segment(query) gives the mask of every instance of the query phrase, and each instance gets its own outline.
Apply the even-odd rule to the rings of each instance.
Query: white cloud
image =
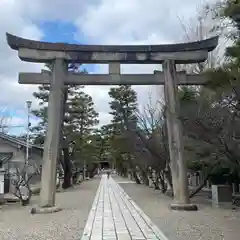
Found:
[[[36,64],[24,63],[19,60],[16,52],[7,47],[5,33],[6,31],[14,34],[33,39],[41,39],[44,33],[37,26],[35,22],[58,20],[65,21],[75,24],[80,33],[84,34],[89,43],[108,44],[157,44],[170,43],[178,41],[182,38],[183,33],[179,23],[178,16],[184,16],[186,20],[196,15],[196,6],[199,5],[199,0],[187,0],[183,1],[175,0],[170,1],[148,0],[133,0],[129,1],[125,0],[93,0],[83,1],[71,0],[67,1],[63,0],[1,0],[0,5],[0,50],[1,54],[0,77],[0,105],[8,106],[11,108],[24,109],[26,100],[33,100],[36,105],[31,93],[36,89],[36,86],[21,86],[17,84],[18,73],[22,71],[36,72],[42,68],[42,64]],[[92,96],[94,100],[101,117],[101,123],[105,122],[109,120],[108,111],[108,94],[109,87],[86,87],[86,91]],[[135,73],[137,72],[148,73],[161,66],[155,65],[122,65],[122,72]],[[139,99],[141,103],[145,102],[148,91],[153,89],[153,87],[133,87],[137,90]],[[99,72],[106,72],[106,66],[98,66]],[[81,35],[76,34],[77,38]]]
[[[111,116],[107,113],[109,112],[103,111],[105,112],[99,112],[99,117],[101,120],[99,126],[101,126],[107,124],[111,121]]]
[[[125,0],[103,0],[96,6],[89,6],[87,9],[86,14],[82,15],[77,19],[76,24],[81,32],[83,32],[92,43],[113,44],[160,44],[173,43],[181,40],[183,36],[182,29],[178,17],[183,16],[188,20],[196,15],[197,4],[199,4],[199,0],[188,0],[182,1],[180,5],[178,0],[169,1],[149,0],[133,0],[129,1]],[[139,103],[143,105],[148,102],[149,92],[152,92],[153,98],[154,99],[162,98],[162,87],[158,86],[134,86],[133,88],[137,91]],[[109,87],[97,87],[99,88],[88,87],[88,91],[92,94],[98,109],[109,110],[108,101],[110,100],[108,96]],[[161,68],[160,64],[158,65],[121,65],[121,73],[153,73],[154,70]],[[99,65],[97,71],[100,73],[107,73],[108,70],[107,65]]]
[[[42,31],[29,19],[26,18],[19,4],[20,1],[16,1],[12,0],[8,1],[0,1],[0,50],[1,54],[0,77],[0,106],[4,106],[12,110],[20,108],[25,108],[25,101],[31,99],[29,100],[34,100],[32,96],[32,91],[37,88],[33,86],[21,85],[18,84],[18,73],[22,71],[39,71],[42,66],[39,64],[33,64],[20,61],[17,55],[17,52],[13,50],[7,45],[5,32],[9,32],[21,36],[28,38],[35,39],[40,39],[43,35]]]
[[[138,40],[145,42],[149,39],[150,36],[155,36],[159,43],[170,40],[178,40],[181,34],[180,32],[178,16],[193,17],[196,13],[196,7],[200,0],[188,0],[182,1],[180,5],[178,0],[167,1],[151,0],[130,0],[132,1],[124,0],[101,0],[97,6],[89,6],[85,14],[84,15],[80,15],[76,22],[79,27],[92,41],[97,43],[101,42],[107,44],[123,44],[127,42],[132,42]]]
[[[71,0],[65,1],[67,0],[33,0],[35,1],[29,0],[16,0],[14,4],[20,11],[24,13],[25,16],[31,19],[38,20],[43,21],[41,20],[54,21],[58,20],[61,21],[66,21],[71,22],[75,21],[78,17],[85,14],[86,9],[90,6],[94,6],[94,5],[99,3],[101,1],[97,0],[86,0],[88,1]]]

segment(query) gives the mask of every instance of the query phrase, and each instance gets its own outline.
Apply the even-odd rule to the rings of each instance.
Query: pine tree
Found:
[[[236,114],[240,116],[240,72],[239,68],[240,64],[240,40],[239,36],[240,30],[240,0],[227,0],[222,3],[219,12],[219,17],[226,19],[231,20],[233,25],[236,27],[230,36],[233,41],[233,45],[227,48],[225,54],[227,61],[225,61],[218,67],[213,69],[209,69],[208,74],[209,72],[209,78],[208,87],[214,90],[216,95],[221,99],[224,95],[224,99],[225,105],[228,101],[230,106],[232,102],[236,103],[237,108],[233,109],[233,111],[237,110],[239,113]]]
[[[44,142],[44,138],[46,134],[47,124],[47,106],[46,106],[48,101],[49,89],[50,89],[48,85],[42,85],[38,87],[39,91],[33,93],[33,96],[39,100],[40,100],[39,105],[40,108],[38,109],[32,110],[33,115],[34,115],[40,120],[37,126],[34,126],[34,127],[30,129],[32,133],[32,135],[34,139],[34,143],[37,144],[42,145]]]
[[[34,143],[37,144],[43,144],[46,133],[47,127],[47,112],[48,106],[47,108],[49,96],[50,85],[47,85],[43,84],[38,87],[38,92],[34,92],[33,95],[35,98],[39,100],[39,108],[32,111],[33,115],[34,115],[40,120],[38,125],[32,128],[31,129],[32,135],[34,138]],[[68,97],[69,98],[70,98],[75,95],[77,91],[83,87],[81,86],[71,86],[67,89]],[[75,64],[69,64],[68,69],[69,72],[75,72],[79,71],[79,65]],[[45,65],[48,69],[48,71],[52,71],[52,66],[50,65]],[[66,118],[64,118],[64,123],[67,123]],[[80,72],[87,72],[84,70]],[[67,100],[67,105],[69,101],[70,100]]]
[[[115,88],[111,88],[108,94],[113,100],[109,103],[112,111],[109,113],[113,116],[112,123],[120,126],[124,128],[124,118],[128,119],[129,121],[131,118],[132,122],[135,118],[135,112],[137,109],[137,96],[136,92],[132,89],[130,85],[119,85],[121,86]]]
[[[209,80],[206,88],[204,88],[197,98],[195,104],[188,102],[188,106],[184,105],[182,113],[186,114],[187,116],[185,125],[186,131],[190,132],[189,136],[192,138],[188,148],[193,149],[196,156],[200,156],[202,163],[204,160],[204,166],[210,167],[217,161],[218,167],[216,167],[218,173],[214,173],[215,169],[211,169],[211,175],[219,176],[219,180],[224,175],[226,176],[225,170],[229,169],[229,176],[238,173],[239,175],[239,139],[238,128],[240,117],[240,40],[239,36],[240,30],[240,0],[227,0],[225,1],[220,1],[220,4],[217,9],[217,17],[219,17],[226,22],[232,21],[231,22],[235,27],[227,37],[233,39],[233,45],[227,48],[225,54],[226,57],[219,67],[207,70]],[[212,154],[213,152],[218,154],[217,160]],[[200,151],[198,150],[197,146],[194,142],[198,144]],[[199,144],[199,140],[202,140],[201,144]],[[193,124],[197,121],[198,124]],[[220,174],[220,168],[222,172]]]
[[[83,92],[83,86],[69,86],[67,90],[67,94],[68,96],[65,108],[64,125],[63,132],[63,136],[68,136],[69,141],[74,139],[76,135],[84,135],[89,134],[94,126],[98,124],[98,114],[94,108],[94,104],[91,97]],[[32,111],[34,115],[40,119],[39,124],[31,129],[35,138],[35,142],[37,143],[41,142],[43,145],[44,138],[46,134],[47,124],[47,108],[49,93],[50,85],[42,85],[38,87],[39,91],[33,93],[34,97],[40,100],[39,105],[40,108]],[[68,71],[78,71],[77,66],[71,64]],[[85,75],[86,73],[85,69],[82,71]]]
[[[63,121],[63,125],[61,129],[61,143],[62,139],[66,139],[65,143],[63,147],[63,154],[64,156],[62,160],[60,159],[62,165],[64,170],[64,182],[63,187],[66,188],[70,186],[70,180],[72,176],[71,169],[71,161],[74,155],[69,153],[68,144],[71,142],[76,142],[75,147],[81,149],[83,145],[83,138],[85,138],[87,134],[89,134],[95,125],[98,124],[98,113],[94,109],[92,98],[88,95],[83,92],[83,86],[69,86],[66,90],[66,102],[64,107],[65,113]],[[40,100],[39,104],[40,108],[33,111],[33,114],[39,118],[40,120],[39,124],[36,127],[32,128],[32,131],[35,136],[35,143],[39,143],[43,144],[46,133],[47,127],[47,106],[49,95],[49,89],[50,89],[48,85],[43,85],[39,87],[39,92],[34,92],[34,97]],[[70,64],[68,68],[68,72],[74,72],[79,71],[79,66],[77,65]],[[86,73],[85,69],[82,71],[85,75]],[[51,66],[47,67],[51,70]]]
[[[69,123],[71,123],[75,128],[75,132],[78,132],[81,137],[85,136],[90,134],[93,129],[91,128],[93,127],[99,123],[98,118],[98,113],[95,111],[93,102],[92,97],[82,91],[79,91],[79,92],[75,94],[73,98],[69,101],[69,116],[70,114]]]
[[[121,85],[110,89],[109,96],[113,100],[109,102],[111,110],[110,114],[114,117],[113,118],[108,128],[112,132],[111,141],[111,145],[114,150],[113,154],[116,161],[116,166],[123,174],[127,174],[126,173],[129,163],[131,157],[131,152],[132,150],[129,144],[129,140],[126,135],[128,126],[125,124],[136,122],[137,118],[136,119],[137,101],[137,96],[136,92],[132,89],[130,85]]]
[[[84,156],[84,146],[86,146],[86,142],[88,141],[88,137],[93,134],[94,128],[99,122],[98,117],[99,114],[95,111],[93,102],[92,97],[82,91],[79,91],[79,92],[75,94],[73,98],[69,100],[68,109],[68,117],[66,129],[66,130],[70,128],[72,129],[68,132],[72,132],[74,138],[76,142],[78,152],[78,156],[81,160]]]

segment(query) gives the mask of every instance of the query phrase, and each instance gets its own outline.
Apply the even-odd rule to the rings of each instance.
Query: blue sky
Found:
[[[88,44],[87,40],[83,33],[77,29],[75,25],[74,24],[70,22],[56,21],[52,21],[48,22],[42,22],[38,23],[39,28],[43,31],[44,35],[44,37],[40,40],[44,41],[53,42],[61,42],[73,44]],[[86,71],[93,72],[94,70],[94,65],[92,64],[84,65],[84,67],[88,70]],[[78,40],[76,40],[76,33],[77,35]]]
[[[19,85],[17,80],[19,72],[39,72],[43,66],[39,64],[25,63],[19,60],[17,56],[17,52],[9,48],[6,42],[6,32],[27,38],[55,42],[62,42],[88,44],[162,44],[182,41],[186,37],[179,19],[194,28],[198,20],[199,0],[184,0],[179,6],[179,0],[166,1],[152,0],[89,0],[85,1],[75,0],[12,0],[0,1],[0,55],[1,60],[0,71],[0,116],[9,116],[6,118],[12,118],[12,125],[26,125],[27,116],[26,101],[33,100],[33,109],[38,107],[36,99],[34,99],[32,93],[36,90],[36,86],[30,85]],[[109,123],[112,117],[108,114],[109,110],[108,102],[110,100],[108,95],[109,87],[105,86],[86,86],[84,91],[92,97],[95,105],[96,112],[99,112],[99,119],[101,125]],[[153,65],[121,65],[122,73],[152,73],[160,68],[160,64]],[[145,87],[137,86],[133,89],[137,91],[140,108],[147,104],[148,100],[150,87]],[[107,73],[107,67],[103,65],[87,65],[86,69],[90,72]],[[11,133],[18,134],[26,132],[25,127],[19,128],[11,128]],[[162,91],[154,86],[157,96],[162,98]],[[187,36],[191,41],[196,40],[194,35]],[[37,120],[32,116],[31,121],[36,124]],[[208,2],[212,2],[216,0],[205,0]],[[205,26],[211,26],[207,21]]]
[[[42,41],[57,42],[65,42],[75,44],[81,43],[82,44],[87,44],[87,41],[83,34],[79,32],[73,24],[69,22],[57,21],[43,21],[37,23],[38,27],[40,28],[43,33]],[[26,114],[28,109],[21,108],[23,109],[15,108],[17,109],[12,108],[10,109],[3,107],[0,113],[0,120],[1,116],[5,116],[7,121],[11,122],[11,118],[20,118],[24,121],[14,124],[10,124],[11,128],[9,128],[9,133],[18,135],[26,132],[27,119]],[[94,72],[94,65],[89,64],[83,66],[90,72]],[[38,120],[35,116],[31,115],[30,119],[33,124]],[[76,36],[75,36],[78,31],[78,41],[76,41]]]
[[[77,29],[76,25],[70,22],[66,21],[37,21],[36,23],[38,28],[41,30],[43,36],[40,40],[44,41],[53,42],[62,42],[74,44],[88,44],[87,38],[81,30]],[[0,112],[0,116],[2,115],[6,116],[9,121],[17,119],[21,121],[11,121],[15,124],[8,124],[13,127],[8,128],[9,134],[20,135],[26,133],[27,119],[27,112],[26,103],[23,102],[21,107],[16,109],[12,108],[5,108],[5,111]],[[92,64],[88,64],[83,66],[89,72],[99,71],[99,66]],[[38,120],[35,116],[31,115],[30,120],[32,122],[32,126],[36,124]],[[92,91],[90,91],[89,95],[93,95]],[[95,86],[95,89],[99,89],[99,87]],[[107,104],[107,98],[104,102]],[[108,111],[106,109],[105,117]],[[104,92],[107,94],[108,89]],[[135,39],[134,35],[132,39]]]

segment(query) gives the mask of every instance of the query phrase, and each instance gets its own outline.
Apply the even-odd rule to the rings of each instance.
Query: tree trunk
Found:
[[[133,171],[133,176],[135,180],[135,181],[137,184],[141,184],[141,182],[137,175],[136,171]]]
[[[208,179],[210,175],[211,174],[208,174],[200,185],[194,190],[190,193],[189,198],[190,198],[194,197],[197,193],[201,191],[204,186],[205,186]]]
[[[173,188],[171,174],[170,168],[168,171],[164,171],[164,175],[168,184],[171,188],[172,189]]]
[[[156,173],[155,179],[154,180],[153,174],[153,170],[151,170],[149,174],[149,178],[150,178],[154,186],[155,191],[156,190],[157,190],[161,189],[159,188],[159,184],[157,183],[159,183],[158,178],[159,180],[159,173],[158,175],[156,170],[155,174]]]
[[[129,165],[131,169],[132,173],[132,175],[136,183],[137,184],[141,184],[141,182],[138,176],[136,171],[136,167],[131,158],[129,158]]]
[[[72,170],[70,161],[69,156],[69,152],[68,147],[67,147],[63,149],[64,161],[64,181],[62,185],[63,190],[64,189],[68,188],[72,185],[71,181],[72,175]]]
[[[162,174],[164,176],[160,176],[162,175],[160,174],[158,174],[159,180],[160,180],[161,190],[164,195],[167,190],[166,183],[165,184],[164,174]],[[158,188],[159,190],[159,185]]]
[[[143,178],[144,183],[147,187],[149,185],[149,181],[147,172],[143,170],[145,169],[141,168],[141,174]]]
[[[206,184],[207,181],[210,176],[212,171],[215,167],[216,166],[220,163],[218,161],[216,162],[211,166],[209,168],[207,172],[206,176],[200,185],[194,190],[189,194],[189,198],[191,198],[195,196],[198,192],[202,190],[202,189]]]
[[[152,177],[152,181],[154,185],[154,189],[156,190],[160,190],[160,188],[158,184],[158,177],[157,176],[155,182]],[[160,179],[160,183],[162,186],[161,181],[161,177],[159,179]]]

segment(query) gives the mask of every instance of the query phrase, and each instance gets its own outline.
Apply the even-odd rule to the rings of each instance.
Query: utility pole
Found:
[[[83,172],[83,177],[85,181],[86,178],[86,160],[84,156],[84,160],[83,165],[84,165]],[[88,144],[91,144],[92,142],[93,141],[89,140],[85,142]]]
[[[29,129],[31,124],[30,123],[30,111],[32,102],[30,101],[25,102],[27,103],[27,132],[26,147],[26,154],[25,165],[28,166],[29,156]],[[27,177],[27,172],[28,168],[26,168],[26,179]]]

